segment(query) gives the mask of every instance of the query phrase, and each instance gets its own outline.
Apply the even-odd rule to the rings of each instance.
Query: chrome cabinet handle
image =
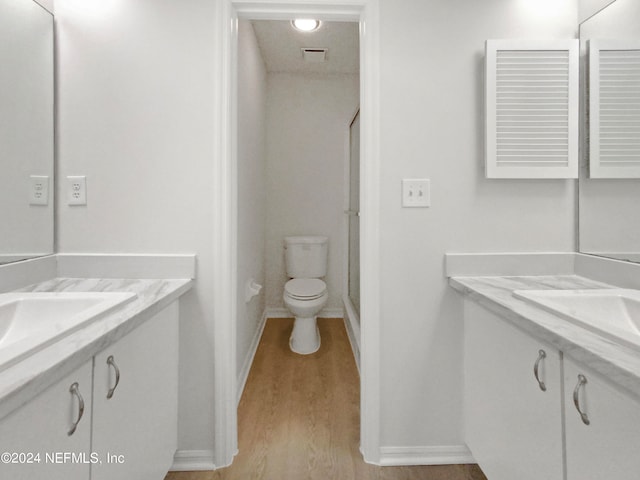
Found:
[[[79,403],[78,414],[78,418],[73,424],[71,428],[68,432],[68,437],[74,434],[76,430],[78,425],[82,418],[84,414],[84,410],[85,406],[84,404],[84,400],[79,390],[79,384],[76,382],[71,385],[69,391],[77,397]]]
[[[585,376],[579,373],[578,378],[578,382],[573,392],[573,400],[575,407],[580,415],[582,422],[586,425],[590,425],[590,421],[586,413],[583,412],[580,405],[579,394],[580,390],[583,385],[587,384],[587,380]]]
[[[106,397],[107,399],[111,399],[119,383],[120,379],[120,371],[114,360],[114,358],[112,355],[107,358],[107,365],[113,367],[116,375],[116,378],[114,386],[109,389]]]
[[[547,390],[546,386],[544,382],[540,380],[539,375],[539,366],[541,361],[546,358],[546,352],[540,348],[538,357],[534,365],[534,374],[535,378],[539,385],[539,387],[543,392]]]

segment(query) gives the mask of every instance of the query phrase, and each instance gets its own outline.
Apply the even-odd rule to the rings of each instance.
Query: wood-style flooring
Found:
[[[303,356],[290,351],[288,344],[293,319],[269,319],[267,323],[255,357],[239,407],[239,452],[231,466],[214,471],[202,472],[170,472],[165,480],[366,480],[487,480],[476,465],[419,466],[407,467],[378,467],[364,463],[359,450],[359,378],[342,319],[318,319],[322,342],[320,350],[314,354]]]

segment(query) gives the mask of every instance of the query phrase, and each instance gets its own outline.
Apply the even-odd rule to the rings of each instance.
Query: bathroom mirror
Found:
[[[53,15],[32,0],[0,0],[0,264],[53,253],[54,243],[54,207],[53,203],[54,145],[54,44]]]
[[[616,0],[593,16],[581,23],[580,28],[583,103],[582,142],[582,159],[579,184],[579,252],[635,262],[640,262],[640,179],[636,178],[623,179],[589,178],[588,166],[589,162],[589,67],[588,63],[589,41],[598,40],[633,42],[637,44],[640,39],[640,0]],[[633,72],[625,75],[626,91],[631,93],[622,108],[629,109],[634,112],[640,111],[640,85],[637,81],[639,72]],[[635,148],[640,144],[640,138],[635,127],[627,130],[633,133],[624,139],[609,138],[608,142],[613,142],[618,149]]]

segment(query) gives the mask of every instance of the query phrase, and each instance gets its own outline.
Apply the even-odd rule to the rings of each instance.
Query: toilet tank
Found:
[[[320,278],[326,276],[328,252],[328,237],[324,236],[290,236],[284,238],[285,248],[285,260],[287,276],[290,278]]]

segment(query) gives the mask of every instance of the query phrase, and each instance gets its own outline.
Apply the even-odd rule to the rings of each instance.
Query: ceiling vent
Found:
[[[326,61],[326,55],[328,51],[328,48],[315,48],[305,47],[301,49],[304,61],[311,63],[321,63]]]

